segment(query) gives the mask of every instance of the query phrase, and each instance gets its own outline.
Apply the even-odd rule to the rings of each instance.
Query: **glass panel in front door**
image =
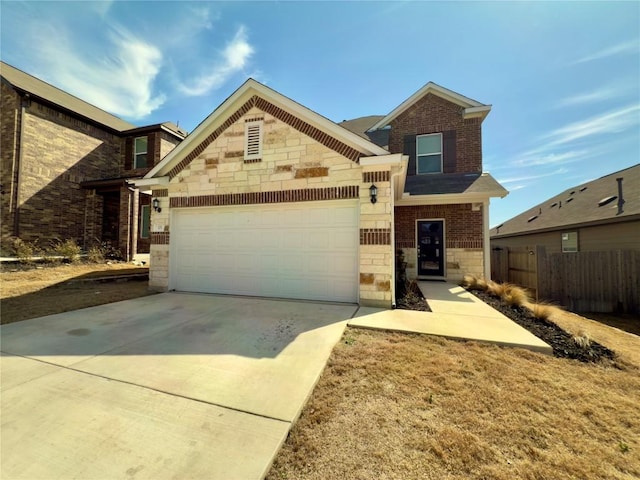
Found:
[[[444,276],[444,266],[443,221],[419,221],[417,225],[418,231],[418,243],[417,247],[418,263],[418,276]]]

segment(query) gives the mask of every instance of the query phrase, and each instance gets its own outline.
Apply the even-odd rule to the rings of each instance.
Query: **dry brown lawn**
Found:
[[[349,328],[334,350],[327,367],[302,414],[277,458],[267,479],[518,479],[640,479],[640,337],[570,314],[562,314],[558,323],[572,333],[586,332],[590,337],[619,353],[618,365],[603,366],[556,358],[527,351],[433,337],[353,329]]]
[[[70,281],[93,277],[103,277],[127,273],[138,273],[148,271],[125,263],[114,263],[112,264],[78,264],[51,266],[16,271],[9,265],[3,265],[3,270],[0,274],[0,322],[5,324],[37,317],[135,298],[150,294],[147,281],[109,282],[102,283]]]

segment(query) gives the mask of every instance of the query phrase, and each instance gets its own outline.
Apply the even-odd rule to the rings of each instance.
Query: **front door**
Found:
[[[418,276],[435,276],[444,277],[444,261],[445,257],[444,246],[444,222],[441,220],[437,221],[417,221],[417,236]]]

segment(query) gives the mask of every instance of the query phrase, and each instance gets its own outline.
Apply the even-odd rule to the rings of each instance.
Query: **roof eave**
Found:
[[[374,125],[367,131],[377,130],[386,126],[398,116],[420,99],[428,93],[432,93],[444,99],[463,107],[465,111],[479,109],[478,112],[471,112],[468,114],[478,116],[484,119],[491,109],[491,105],[486,105],[452,91],[432,82],[429,82],[403,102],[390,113]],[[474,118],[465,116],[464,118]]]
[[[506,195],[504,192],[497,192],[475,193],[438,194],[422,195],[410,195],[405,193],[400,200],[396,201],[396,206],[428,205],[447,204],[474,203],[487,201],[491,198],[502,197]]]
[[[612,217],[605,219],[595,220],[587,222],[582,222],[570,224],[553,226],[539,229],[522,231],[499,234],[494,234],[490,236],[492,239],[496,239],[513,237],[530,235],[570,229],[589,227],[618,223],[622,223],[640,220],[640,213],[638,214],[626,215],[619,217]]]

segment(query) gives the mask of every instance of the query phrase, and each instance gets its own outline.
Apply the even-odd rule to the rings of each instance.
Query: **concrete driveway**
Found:
[[[151,478],[261,479],[266,472],[318,379],[333,348],[358,306],[218,296],[168,293],[1,326],[1,479]]]

